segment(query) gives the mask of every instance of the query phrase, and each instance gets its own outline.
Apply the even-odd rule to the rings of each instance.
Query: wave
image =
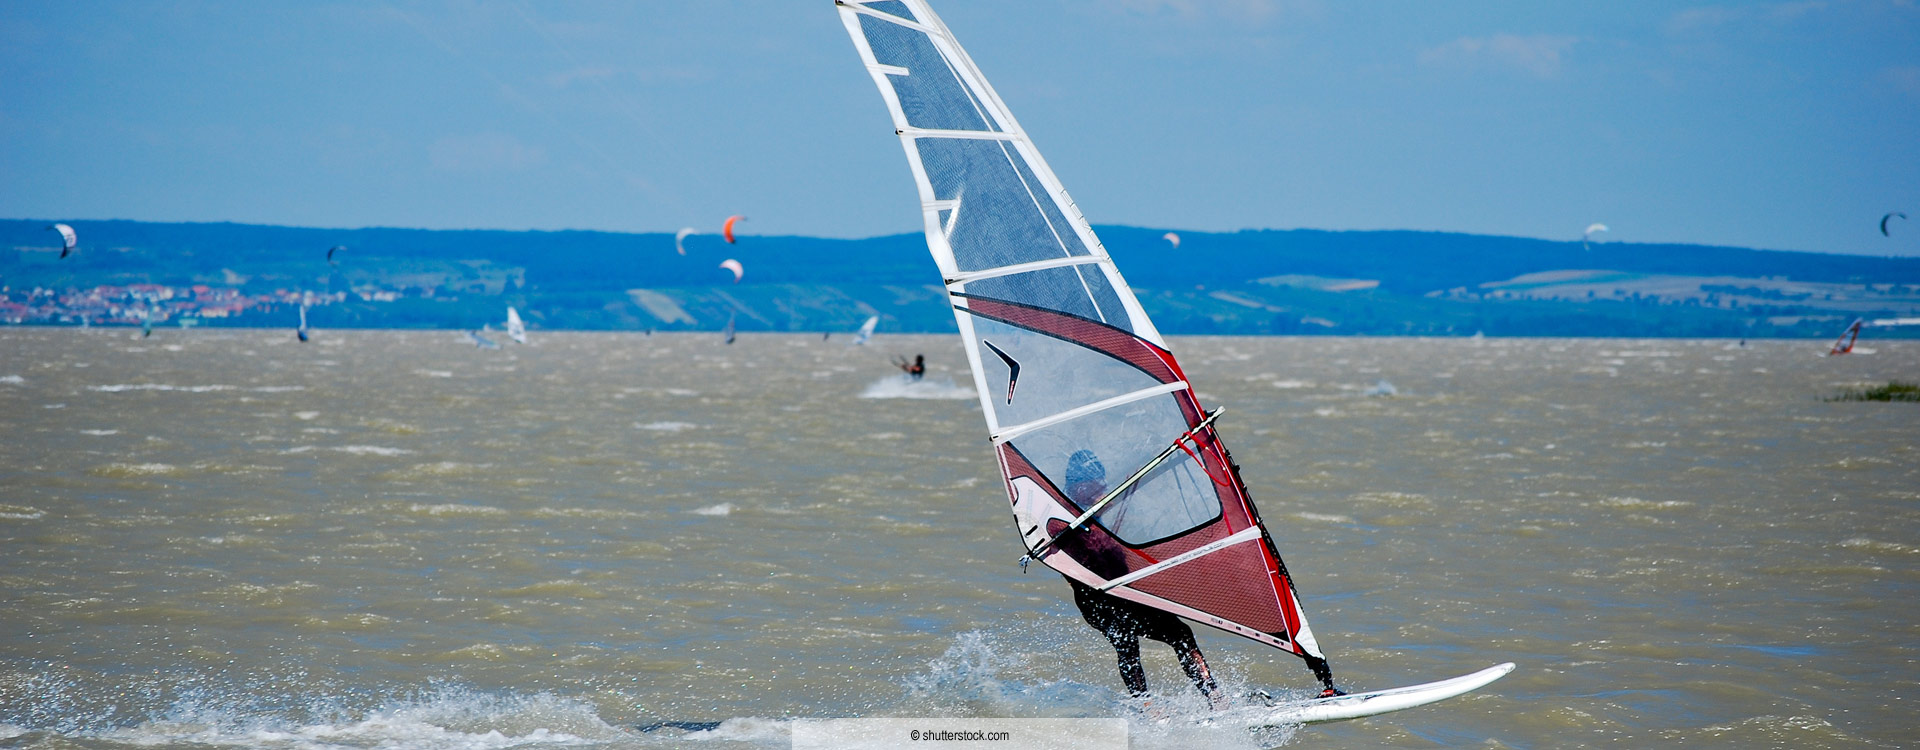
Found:
[[[151,391],[173,391],[199,393],[242,390],[265,393],[302,391],[306,390],[305,386],[264,386],[244,388],[237,386],[220,384],[188,386],[146,383],[148,384],[120,384],[89,386],[88,390],[100,392]]]
[[[295,454],[311,452],[317,450],[328,450],[356,455],[368,455],[395,456],[411,454],[415,451],[404,449],[381,446],[365,445],[349,445],[347,446],[336,446],[323,448],[318,446],[298,446],[282,451],[286,454]]]
[[[886,377],[872,383],[860,394],[861,398],[880,399],[972,400],[978,397],[974,389],[958,386],[950,379],[937,380],[927,379],[915,381],[905,375]]]
[[[676,432],[692,428],[698,426],[690,423],[671,421],[661,421],[649,423],[635,423],[634,428],[644,430],[670,432]]]

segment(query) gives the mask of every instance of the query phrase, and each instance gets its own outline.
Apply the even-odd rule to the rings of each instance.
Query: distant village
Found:
[[[329,293],[278,289],[265,293],[247,294],[236,288],[205,285],[171,286],[155,284],[99,285],[88,289],[15,289],[0,286],[0,323],[12,324],[141,325],[177,325],[188,328],[206,321],[233,318],[249,313],[292,312],[302,306],[315,307],[347,302],[350,293],[343,291]],[[368,288],[351,291],[352,297],[369,302],[390,302],[402,296],[400,292]]]

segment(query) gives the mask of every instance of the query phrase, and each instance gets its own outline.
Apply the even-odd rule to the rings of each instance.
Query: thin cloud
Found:
[[[428,153],[433,168],[450,172],[469,173],[518,171],[545,165],[548,160],[544,149],[524,144],[509,135],[496,132],[442,137],[429,146]]]
[[[1732,8],[1720,6],[1708,6],[1685,9],[1677,12],[1667,21],[1666,30],[1670,35],[1682,35],[1713,30],[1751,20],[1757,20],[1777,26],[1787,25],[1832,7],[1828,0],[1797,0],[1748,7]]]
[[[578,81],[601,80],[612,76],[618,72],[615,68],[607,66],[585,66],[551,74],[546,77],[546,81],[550,87],[561,89],[568,88]]]
[[[1244,23],[1262,23],[1280,16],[1287,7],[1297,4],[1281,0],[1116,0],[1113,5],[1124,11],[1145,15],[1173,14],[1190,20],[1211,16]]]
[[[1881,76],[1884,81],[1898,91],[1910,96],[1920,97],[1920,66],[1896,66],[1883,70]]]
[[[1529,35],[1496,34],[1488,37],[1464,37],[1422,51],[1419,56],[1420,64],[1430,66],[1480,67],[1487,66],[1520,70],[1539,78],[1550,78],[1558,75],[1568,54],[1578,41],[1577,37],[1562,35]]]

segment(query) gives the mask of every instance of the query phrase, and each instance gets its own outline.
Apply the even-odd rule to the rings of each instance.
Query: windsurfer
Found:
[[[1173,648],[1186,675],[1216,709],[1226,705],[1190,627],[1171,613],[1151,608],[1094,589],[1067,577],[1084,620],[1107,637],[1116,652],[1120,675],[1131,696],[1143,697],[1149,694],[1140,655],[1140,639],[1144,637],[1164,643]],[[1099,575],[1111,578],[1125,573],[1124,553],[1106,531],[1084,526],[1063,549]],[[1068,497],[1084,508],[1099,500],[1106,493],[1105,468],[1092,451],[1083,449],[1070,456],[1065,477]]]

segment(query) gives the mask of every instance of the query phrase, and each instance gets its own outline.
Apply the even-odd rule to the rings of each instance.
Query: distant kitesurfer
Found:
[[[916,355],[913,362],[909,363],[902,358],[896,359],[895,364],[901,368],[909,376],[911,380],[918,381],[924,377],[925,372],[924,355]]]
[[[1119,672],[1130,695],[1139,699],[1149,694],[1140,655],[1140,639],[1144,637],[1167,644],[1174,650],[1186,675],[1214,708],[1224,708],[1224,700],[1189,627],[1178,616],[1093,589],[1071,578],[1066,578],[1074,593],[1074,600],[1087,623],[1104,634],[1116,652]],[[1123,554],[1117,543],[1103,530],[1085,527],[1062,549],[1103,577],[1117,577],[1125,572]],[[1084,508],[1098,501],[1106,493],[1105,468],[1092,451],[1083,449],[1070,456],[1065,478],[1069,499]]]

